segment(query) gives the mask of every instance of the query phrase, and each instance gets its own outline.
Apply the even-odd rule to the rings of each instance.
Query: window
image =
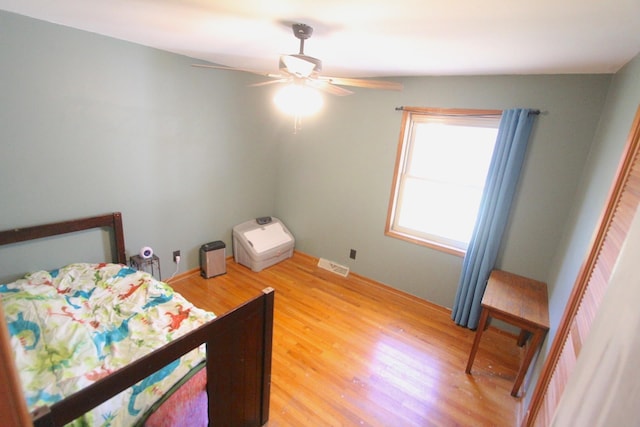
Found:
[[[501,111],[489,110],[467,110],[415,108],[404,107],[403,117],[385,234],[463,256],[472,234],[497,134]]]

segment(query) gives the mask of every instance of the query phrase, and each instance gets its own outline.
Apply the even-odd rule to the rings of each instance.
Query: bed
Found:
[[[35,426],[56,426],[71,423],[97,425],[140,425],[203,424],[229,426],[257,426],[268,422],[270,392],[274,291],[270,288],[238,307],[220,316],[201,310],[147,273],[136,271],[126,265],[121,213],[98,216],[0,232],[0,246],[95,228],[106,228],[112,232],[113,259],[103,263],[78,263],[51,270],[34,272],[15,282],[0,285],[3,311],[2,328],[0,352],[13,352],[15,376],[20,378],[20,389],[12,393],[22,393]],[[38,358],[37,353],[45,354],[46,364]]]

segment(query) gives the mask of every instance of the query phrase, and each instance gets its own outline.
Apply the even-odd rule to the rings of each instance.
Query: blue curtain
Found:
[[[473,234],[466,252],[452,313],[452,318],[459,325],[473,329],[477,327],[481,310],[481,302],[489,275],[494,266],[500,246],[503,233],[506,226],[520,171],[522,167],[531,130],[537,112],[527,109],[511,109],[503,112],[499,127],[495,148],[489,169],[478,215]]]

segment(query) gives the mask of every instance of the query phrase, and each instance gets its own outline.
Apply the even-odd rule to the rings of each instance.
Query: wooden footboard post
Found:
[[[265,308],[263,328],[264,344],[263,369],[262,396],[261,425],[266,424],[269,418],[270,402],[271,369],[272,361],[273,324],[274,316],[274,310],[275,294],[274,289],[270,287],[263,290],[265,296],[264,301]]]
[[[209,404],[209,426],[260,426],[268,421],[270,393],[274,297],[274,290],[267,287],[260,296],[221,316],[212,323],[212,331],[207,340],[207,389]]]
[[[20,380],[17,374],[13,357],[13,353],[11,348],[9,332],[6,323],[2,304],[0,304],[0,397],[0,425],[7,426],[16,426],[25,427],[31,425],[31,417],[28,412],[26,403],[23,397]]]

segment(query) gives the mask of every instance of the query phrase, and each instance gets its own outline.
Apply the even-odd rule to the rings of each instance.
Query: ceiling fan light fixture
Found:
[[[304,55],[281,55],[279,65],[280,70],[296,76],[297,77],[305,78],[311,76],[313,72],[317,75],[321,70],[321,60]]]
[[[316,90],[303,84],[292,83],[282,87],[276,94],[274,98],[274,102],[280,111],[288,115],[296,117],[307,117],[315,114],[320,111],[323,106],[324,102],[322,95]]]

